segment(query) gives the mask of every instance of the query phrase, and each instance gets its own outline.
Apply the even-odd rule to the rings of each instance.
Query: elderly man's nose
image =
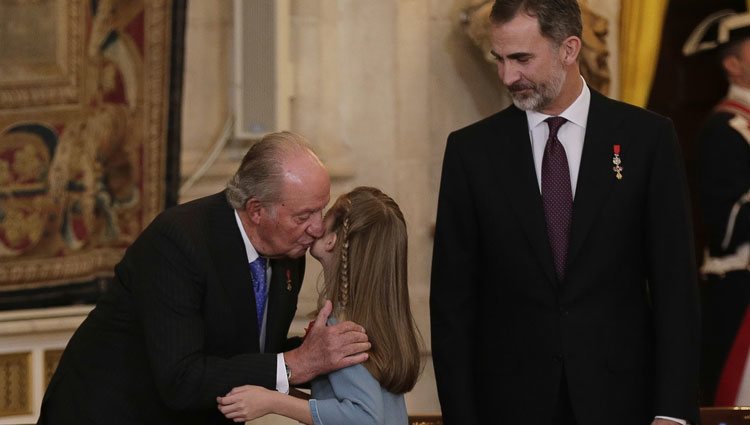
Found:
[[[323,222],[322,211],[320,214],[316,215],[312,222],[307,230],[309,235],[318,238],[322,237],[324,233],[324,229]]]

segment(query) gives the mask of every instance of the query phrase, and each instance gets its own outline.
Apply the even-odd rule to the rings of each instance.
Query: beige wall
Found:
[[[506,103],[492,69],[461,31],[459,24],[460,9],[466,5],[463,1],[400,0],[394,1],[330,0],[293,0],[292,5],[292,49],[296,83],[292,112],[292,128],[312,138],[325,162],[333,164],[334,183],[332,198],[358,185],[376,186],[393,196],[405,213],[410,233],[410,281],[413,310],[427,346],[425,371],[417,388],[406,397],[410,413],[439,413],[429,349],[429,283],[432,236],[441,164],[445,141],[449,132],[498,110]],[[311,263],[308,283],[302,298],[301,311],[312,311],[316,297],[314,279],[319,273],[319,266]]]
[[[189,2],[186,25],[184,75],[182,118],[181,146],[184,153],[181,164],[182,173],[191,173],[196,165],[197,157],[204,153],[219,134],[224,122],[230,113],[229,90],[231,64],[232,6],[231,0],[218,0],[209,2],[201,1]]]

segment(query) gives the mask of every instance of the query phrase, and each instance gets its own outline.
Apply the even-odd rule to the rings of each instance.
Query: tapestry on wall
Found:
[[[172,43],[174,4],[168,0],[40,0],[36,1],[0,1],[0,300],[0,309],[23,306],[24,298],[37,306],[53,304],[67,292],[92,292],[75,285],[88,285],[111,276],[125,249],[165,205],[169,165],[167,160],[170,120],[170,70],[173,66]]]

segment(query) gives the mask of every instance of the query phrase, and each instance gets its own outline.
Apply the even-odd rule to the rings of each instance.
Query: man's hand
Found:
[[[364,362],[368,357],[366,351],[370,349],[371,345],[363,327],[350,321],[345,322],[330,326],[326,326],[326,322],[332,311],[331,301],[327,301],[310,328],[301,346],[284,354],[284,359],[291,371],[290,384],[297,384],[309,381],[319,375]]]

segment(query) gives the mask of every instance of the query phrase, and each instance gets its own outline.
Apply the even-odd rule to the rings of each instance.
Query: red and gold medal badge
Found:
[[[622,165],[622,161],[620,157],[620,146],[620,144],[613,145],[613,155],[612,162],[614,165],[612,169],[615,173],[615,177],[620,181],[623,177],[622,173],[623,169]]]

